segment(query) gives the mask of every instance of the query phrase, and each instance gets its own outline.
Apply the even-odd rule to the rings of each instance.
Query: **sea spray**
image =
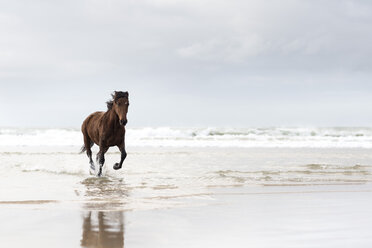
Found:
[[[126,146],[151,147],[254,147],[303,147],[326,148],[372,148],[372,128],[262,128],[193,128],[148,127],[144,128],[127,128],[126,135]],[[79,129],[41,129],[19,128],[2,128],[0,131],[0,146],[81,146],[83,142],[82,134]]]

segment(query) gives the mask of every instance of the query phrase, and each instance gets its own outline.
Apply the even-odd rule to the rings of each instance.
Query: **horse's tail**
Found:
[[[86,149],[85,145],[83,145],[80,150],[80,154],[86,152],[87,149]]]

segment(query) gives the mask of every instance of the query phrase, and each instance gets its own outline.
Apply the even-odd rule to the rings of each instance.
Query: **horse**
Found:
[[[114,164],[113,169],[118,170],[122,168],[122,165],[127,155],[125,148],[125,127],[128,121],[127,119],[127,115],[129,104],[129,92],[116,91],[111,94],[112,100],[107,101],[107,112],[96,112],[89,115],[84,121],[82,125],[81,130],[84,136],[84,144],[81,149],[81,153],[86,152],[89,159],[90,167],[91,170],[95,171],[95,166],[92,157],[91,147],[95,144],[99,146],[99,152],[97,153],[96,160],[99,164],[99,169],[98,176],[102,176],[102,170],[105,160],[104,155],[110,147],[117,146],[121,153],[121,157],[120,162]]]

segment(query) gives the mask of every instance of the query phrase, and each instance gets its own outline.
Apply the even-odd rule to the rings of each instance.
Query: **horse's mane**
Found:
[[[128,92],[116,91],[115,92],[111,94],[112,98],[113,99],[106,102],[107,106],[107,109],[110,110],[112,109],[114,102],[115,101],[116,101],[120,98],[128,98]]]

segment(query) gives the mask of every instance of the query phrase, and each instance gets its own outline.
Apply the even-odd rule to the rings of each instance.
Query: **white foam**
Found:
[[[70,146],[77,145],[82,142],[82,135],[79,131],[71,129],[0,129],[0,146]]]
[[[372,148],[372,128],[210,128],[172,128],[166,127],[154,128],[149,127],[145,128],[128,128],[126,134],[126,142],[127,146],[152,147],[301,147],[328,148],[332,147],[339,148]],[[0,129],[0,146],[81,146],[83,143],[83,136],[78,129],[15,129]]]

